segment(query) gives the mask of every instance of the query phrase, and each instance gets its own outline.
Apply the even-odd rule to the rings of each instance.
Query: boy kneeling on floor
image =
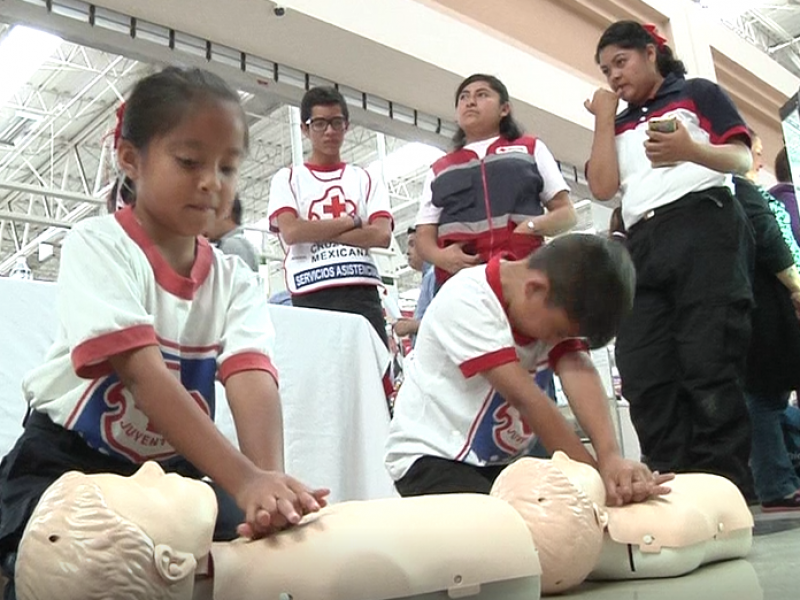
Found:
[[[596,236],[575,234],[559,237],[524,260],[511,261],[498,257],[483,265],[462,270],[442,287],[430,306],[419,331],[414,360],[407,366],[404,383],[399,392],[386,453],[386,465],[401,496],[464,492],[489,493],[493,482],[503,468],[527,452],[538,439],[550,453],[561,450],[571,458],[595,466],[603,477],[610,506],[640,501],[669,490],[662,485],[674,476],[652,472],[644,464],[624,459],[617,443],[602,383],[587,350],[605,345],[614,337],[620,322],[632,305],[635,280],[633,263],[622,245]],[[536,385],[531,373],[548,364],[558,374],[573,413],[593,444],[594,456],[587,451],[556,405]]]

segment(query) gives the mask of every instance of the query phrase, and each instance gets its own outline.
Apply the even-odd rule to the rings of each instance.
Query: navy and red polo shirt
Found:
[[[717,84],[702,78],[686,79],[671,73],[664,80],[655,97],[641,106],[630,105],[615,118],[616,142],[622,198],[623,219],[627,227],[631,227],[650,211],[673,202],[689,193],[727,184],[727,175],[692,162],[683,162],[671,167],[654,168],[646,156],[643,145],[647,138],[647,121],[655,117],[676,116],[695,141],[715,145],[726,144],[737,138],[750,142],[747,126],[727,93]]]

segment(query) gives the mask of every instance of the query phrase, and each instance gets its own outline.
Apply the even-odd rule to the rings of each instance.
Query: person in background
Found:
[[[256,247],[246,238],[242,225],[243,207],[238,193],[234,198],[229,210],[225,211],[219,216],[215,215],[206,233],[206,237],[215,244],[225,254],[239,256],[252,271],[258,272],[260,262]]]
[[[686,69],[654,26],[623,20],[607,27],[597,45],[595,58],[611,89],[598,89],[584,105],[595,117],[594,136],[586,175],[591,192],[600,201],[609,201],[621,192],[622,215],[627,231],[626,244],[637,270],[636,294],[632,311],[622,322],[616,341],[616,363],[621,374],[623,396],[630,402],[631,417],[641,443],[643,459],[654,471],[707,472],[727,477],[749,498],[753,495],[749,466],[750,430],[742,385],[750,337],[752,236],[746,216],[727,185],[730,173],[746,174],[752,166],[747,127],[728,95],[717,84],[702,78],[685,79]],[[620,99],[628,105],[618,113]]]
[[[752,436],[750,462],[755,488],[763,512],[800,511],[800,478],[795,471],[784,434],[783,423],[791,389],[800,388],[800,277],[795,256],[800,260],[800,252],[788,227],[788,215],[785,220],[786,230],[782,233],[775,210],[785,215],[783,205],[749,178],[734,176],[735,195],[745,210],[754,232],[756,244],[755,266],[752,280],[755,303],[752,319],[753,331],[748,357],[745,384],[745,396],[751,422]],[[787,239],[794,248],[792,252],[787,244]]]
[[[776,155],[774,164],[775,174],[778,183],[769,190],[770,194],[782,203],[789,216],[791,232],[797,244],[800,245],[800,209],[797,202],[793,178],[786,147],[784,146]]]
[[[757,184],[758,184],[758,177],[761,170],[764,166],[763,153],[763,143],[760,137],[755,130],[748,126],[747,129],[750,136],[751,142],[750,150],[752,159],[752,165],[746,176],[749,180]]]
[[[293,306],[345,312],[364,316],[388,348],[385,317],[378,288],[383,283],[370,248],[387,248],[391,245],[393,223],[387,191],[382,181],[374,181],[366,169],[342,162],[341,149],[349,124],[349,109],[343,97],[334,87],[315,87],[306,92],[301,101],[302,132],[311,142],[312,153],[304,165],[279,170],[271,180],[268,211],[271,229],[278,234],[287,251],[285,266],[287,287],[291,294]]]
[[[525,134],[513,117],[509,93],[505,85],[493,75],[473,74],[461,82],[455,93],[456,118],[458,125],[453,150],[433,164],[426,180],[416,224],[416,244],[422,259],[435,266],[437,286],[464,267],[484,263],[493,257],[506,254],[521,260],[542,245],[544,237],[564,232],[576,224],[577,216],[569,195],[569,189],[553,156],[541,140]]]
[[[416,271],[423,273],[419,294],[415,308],[413,318],[401,318],[394,324],[394,331],[399,337],[411,336],[411,346],[413,347],[416,341],[416,337],[424,314],[433,297],[435,289],[435,277],[433,265],[424,262],[416,247],[416,231],[414,227],[409,227],[407,238],[407,258],[409,266]]]
[[[454,149],[433,164],[425,182],[416,225],[416,244],[422,258],[434,265],[437,289],[450,277],[464,267],[485,263],[494,257],[503,256],[519,259],[527,257],[543,244],[545,236],[553,236],[565,232],[577,223],[577,215],[569,194],[569,188],[555,159],[543,141],[525,133],[513,116],[509,93],[504,83],[492,75],[477,73],[466,78],[459,84],[454,97],[458,129],[453,140]],[[548,367],[542,367],[536,374],[537,383],[555,400],[554,375]]]

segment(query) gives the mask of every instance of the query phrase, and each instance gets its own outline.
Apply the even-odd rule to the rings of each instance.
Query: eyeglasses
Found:
[[[343,117],[334,117],[330,119],[319,117],[318,118],[308,119],[305,123],[312,131],[320,133],[325,132],[329,126],[336,132],[340,132],[344,130],[347,125],[347,120]]]

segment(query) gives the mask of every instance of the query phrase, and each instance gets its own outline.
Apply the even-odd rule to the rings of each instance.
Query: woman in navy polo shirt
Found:
[[[749,343],[752,296],[748,276],[752,261],[752,237],[742,210],[726,185],[730,173],[746,174],[751,164],[747,127],[727,94],[713,82],[701,78],[685,79],[685,68],[653,26],[623,20],[608,27],[599,40],[595,57],[611,89],[598,89],[585,106],[595,117],[595,134],[586,176],[594,196],[607,201],[620,191],[628,246],[637,269],[637,290],[633,309],[619,331],[616,350],[624,397],[631,403],[631,414],[647,465],[662,472],[701,471],[727,476],[749,496],[752,483],[748,467],[749,427],[741,382]],[[624,100],[628,105],[617,115],[618,100]]]

